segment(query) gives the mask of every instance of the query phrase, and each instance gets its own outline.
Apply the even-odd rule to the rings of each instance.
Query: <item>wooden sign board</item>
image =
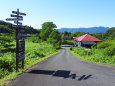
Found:
[[[20,16],[11,14],[11,17],[22,18],[24,17],[22,16]]]
[[[15,25],[12,25],[13,28],[25,28],[21,25],[17,25],[19,26]]]
[[[25,30],[19,30],[20,33],[25,33]]]
[[[15,24],[22,25],[22,23],[17,21],[14,21]]]
[[[25,41],[23,40],[24,41],[19,41],[19,52],[25,51]]]
[[[12,13],[22,15],[26,16],[26,14],[24,13],[19,12],[15,11],[12,11]]]
[[[23,21],[23,19],[22,18],[16,19],[18,18],[8,18],[5,20],[10,21]]]
[[[18,53],[17,58],[18,56],[18,62],[19,62],[25,58],[25,52],[21,52],[23,53]]]
[[[21,40],[26,39],[24,38],[28,35],[26,34],[18,33],[18,36],[17,34],[16,39]]]

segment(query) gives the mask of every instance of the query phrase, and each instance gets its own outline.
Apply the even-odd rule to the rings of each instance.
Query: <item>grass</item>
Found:
[[[74,55],[86,61],[93,62],[94,63],[105,64],[115,66],[115,55],[111,56],[104,54],[104,50],[100,49],[96,49],[86,50],[83,48],[76,47],[71,49],[70,47],[70,52]]]
[[[2,64],[0,64],[0,84],[2,86],[5,84],[9,83],[12,79],[16,78],[17,76],[25,71],[29,68],[38,63],[39,62],[40,62],[59,52],[61,51],[59,50],[58,50],[55,48],[54,48],[52,44],[49,44],[45,42],[38,43],[34,43],[27,41],[26,40],[25,48],[26,46],[25,50],[26,48],[25,53],[25,61],[24,68],[22,71],[21,66],[21,61],[19,65],[19,70],[17,73],[15,69],[16,60],[15,57],[16,59],[15,54],[16,56],[15,52],[15,46],[10,48],[9,50],[8,48],[7,52],[3,52],[3,49],[0,54],[1,54],[0,57],[0,63],[2,62]],[[10,51],[10,49],[13,49],[14,51]],[[15,42],[12,43],[15,44]]]

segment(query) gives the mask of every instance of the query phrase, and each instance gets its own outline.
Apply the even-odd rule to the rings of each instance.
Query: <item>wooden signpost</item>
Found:
[[[5,20],[10,21],[14,21],[15,24],[17,24],[12,26],[16,28],[16,71],[18,71],[18,64],[21,60],[22,62],[22,69],[24,69],[24,65],[25,51],[25,40],[23,39],[25,39],[27,35],[26,35],[24,30],[22,29],[23,27],[21,22],[18,21],[23,21],[23,16],[27,16],[25,15],[27,14],[19,12],[19,9],[16,10],[18,11],[12,11],[13,14],[11,14],[11,17],[15,17],[13,18],[8,18]]]

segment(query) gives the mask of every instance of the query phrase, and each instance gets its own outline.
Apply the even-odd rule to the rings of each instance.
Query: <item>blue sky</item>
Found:
[[[28,15],[24,17],[23,25],[27,25],[31,26],[30,25],[35,28],[41,28],[41,24],[42,24],[45,22],[51,21],[55,23],[56,24],[58,28],[68,27],[69,28],[86,27],[101,26],[110,27],[114,27],[115,25],[115,0],[0,0],[0,20],[4,20],[9,17],[10,17],[11,11],[14,10],[14,11],[17,10],[18,7],[22,13],[23,12],[27,14]]]

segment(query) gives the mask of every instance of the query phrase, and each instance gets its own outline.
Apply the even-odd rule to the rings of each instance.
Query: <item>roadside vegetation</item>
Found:
[[[59,52],[60,52],[61,46],[61,37],[60,33],[56,30],[53,28],[56,28],[56,25],[51,22],[45,22],[40,30],[35,30],[34,28],[27,26],[24,27],[25,31],[26,29],[26,34],[35,34],[36,36],[37,37],[28,38],[30,39],[25,39],[25,56],[24,65],[24,69],[21,69],[21,61],[19,64],[19,70],[20,71],[16,72],[16,47],[15,34],[15,30],[14,28],[12,29],[11,25],[12,24],[1,21],[0,20],[1,27],[0,25],[0,86],[1,86],[7,83],[11,80],[15,78],[16,77],[24,71],[31,67],[32,66],[38,63]],[[1,29],[2,28],[7,28],[5,29]]]
[[[1,54],[0,59],[0,77],[1,81],[8,80],[10,80],[14,78],[23,71],[30,67],[39,62],[43,60],[48,58],[50,56],[57,53],[58,52],[60,51],[58,50],[54,47],[53,46],[52,44],[49,44],[45,42],[37,43],[30,42],[26,41],[26,45],[25,56],[25,65],[24,63],[25,69],[23,70],[21,68],[21,63],[20,61],[19,68],[19,72],[16,72],[15,68],[16,66],[16,58],[15,60],[16,56],[15,58],[16,54],[15,51],[13,51],[11,52],[10,50]],[[10,48],[13,49],[15,49],[15,47]]]
[[[99,63],[113,65],[115,66],[115,28],[112,28],[110,29],[106,32],[102,34],[101,33],[99,34],[92,34],[98,37],[99,36],[101,40],[102,38],[103,42],[98,43],[97,45],[94,45],[90,48],[92,49],[88,49],[79,47],[71,47],[70,50],[72,53],[78,57],[88,61]]]

